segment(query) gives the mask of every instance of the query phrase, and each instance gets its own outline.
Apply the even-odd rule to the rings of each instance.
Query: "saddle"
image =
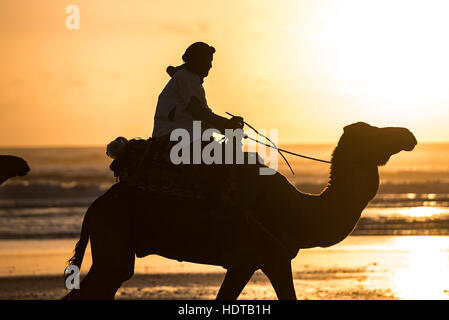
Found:
[[[119,181],[144,193],[167,195],[178,198],[184,198],[202,200],[214,200],[225,203],[240,203],[244,198],[248,199],[248,195],[243,193],[242,186],[249,182],[244,178],[249,175],[256,176],[255,169],[262,165],[203,164],[182,164],[176,165],[171,162],[169,157],[170,151],[175,143],[166,139],[148,138],[150,139],[134,139],[130,140],[123,152],[111,163],[110,168]],[[247,164],[249,158],[256,155],[244,152],[244,160]]]

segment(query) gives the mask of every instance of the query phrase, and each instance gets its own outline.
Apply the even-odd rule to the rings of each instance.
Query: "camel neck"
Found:
[[[334,153],[329,181],[328,184],[320,196],[322,203],[323,217],[325,217],[327,231],[330,236],[327,240],[331,245],[337,243],[345,238],[353,230],[363,211],[370,200],[374,197],[378,190],[379,182],[378,168],[374,165],[364,165],[356,164],[342,157],[338,153]]]
[[[290,203],[297,209],[290,208],[296,212],[297,224],[300,230],[296,233],[297,244],[299,248],[307,248],[319,246],[324,247],[333,245],[341,241],[349,235],[354,228],[368,202],[375,196],[379,185],[379,178],[377,166],[373,165],[359,165],[348,159],[342,151],[337,147],[333,155],[330,176],[327,186],[320,195],[313,195],[296,192],[295,200]]]
[[[374,197],[377,192],[379,184],[379,178],[377,166],[364,166],[350,163],[346,164],[343,162],[338,164],[333,163],[331,170],[330,177],[327,185],[320,196],[330,204],[335,205],[344,201],[349,208],[353,207],[357,207],[361,205],[365,206]]]

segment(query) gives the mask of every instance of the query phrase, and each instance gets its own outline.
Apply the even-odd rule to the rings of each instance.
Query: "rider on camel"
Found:
[[[224,129],[242,129],[244,124],[242,117],[235,116],[229,119],[216,114],[210,109],[207,103],[205,92],[202,83],[212,67],[213,55],[216,49],[203,42],[196,42],[188,47],[182,57],[184,64],[176,67],[170,66],[166,69],[171,78],[159,96],[154,119],[154,127],[152,135],[153,140],[164,137],[167,141],[173,129],[181,128],[186,129],[192,138],[192,124],[195,119],[201,121],[201,133],[208,128],[213,128],[218,130],[224,134]]]

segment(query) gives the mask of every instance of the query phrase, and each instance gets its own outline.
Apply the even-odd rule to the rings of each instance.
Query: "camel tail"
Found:
[[[80,236],[80,238],[75,247],[74,251],[74,255],[68,260],[68,264],[70,265],[74,265],[81,269],[81,266],[86,248],[88,243],[89,238],[88,227],[88,217],[89,211],[88,209],[84,218],[82,225]]]

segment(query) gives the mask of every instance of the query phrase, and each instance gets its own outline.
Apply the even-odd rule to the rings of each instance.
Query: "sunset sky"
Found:
[[[147,137],[152,133],[154,112],[158,96],[169,78],[165,71],[166,66],[182,64],[181,56],[188,45],[196,41],[204,41],[215,47],[214,66],[204,84],[209,104],[215,112],[224,115],[225,111],[240,115],[256,128],[279,129],[279,142],[336,143],[344,125],[358,121],[383,126],[405,126],[411,129],[420,141],[449,141],[449,1],[403,1],[317,0],[299,1],[237,0],[222,1],[200,0],[183,1],[53,0],[0,0],[0,146],[103,145],[120,135],[127,137]],[[80,30],[68,30],[65,24],[66,16],[65,9],[72,3],[80,8]]]

